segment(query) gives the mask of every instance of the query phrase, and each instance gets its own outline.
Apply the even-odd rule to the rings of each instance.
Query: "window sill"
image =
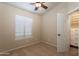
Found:
[[[22,40],[31,39],[33,37],[31,36],[27,37],[18,37],[14,40]]]

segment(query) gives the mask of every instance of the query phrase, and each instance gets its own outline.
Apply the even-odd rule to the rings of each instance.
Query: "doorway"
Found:
[[[73,47],[78,49],[78,37],[79,29],[78,25],[79,21],[79,11],[76,11],[74,12],[69,15],[70,19],[70,37],[71,35],[70,40],[70,47]]]
[[[79,9],[77,9],[75,10],[69,14],[69,21],[70,25],[69,23],[70,27],[70,48],[74,49],[73,50],[72,54],[76,53],[78,56],[78,50],[79,44],[78,46],[79,37],[78,39],[79,33]]]

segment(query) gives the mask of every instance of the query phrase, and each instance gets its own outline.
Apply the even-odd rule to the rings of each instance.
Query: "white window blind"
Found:
[[[16,37],[22,38],[26,37],[27,38],[32,36],[32,19],[31,18],[22,16],[16,15]]]

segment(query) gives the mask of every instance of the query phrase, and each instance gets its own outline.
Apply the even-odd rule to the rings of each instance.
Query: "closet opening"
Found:
[[[69,15],[70,19],[70,47],[77,48],[78,49],[79,45],[78,47],[78,42],[79,40],[78,38],[79,34],[78,36],[79,32],[79,25],[78,27],[79,21],[79,10],[77,10],[75,11]]]

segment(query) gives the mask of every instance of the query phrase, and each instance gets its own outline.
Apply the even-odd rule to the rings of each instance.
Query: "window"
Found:
[[[27,38],[32,36],[32,19],[31,18],[22,16],[16,15],[16,37],[21,38],[25,38],[26,37]]]

